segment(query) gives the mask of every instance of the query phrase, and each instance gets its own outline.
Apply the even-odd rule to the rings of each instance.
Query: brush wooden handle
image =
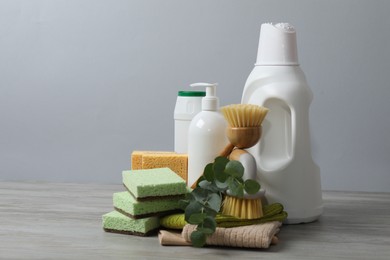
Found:
[[[228,157],[231,153],[233,150],[235,146],[233,144],[229,143],[219,154],[219,156],[226,157]]]
[[[236,150],[232,151],[229,157],[230,160],[234,160],[238,161],[240,160],[240,156],[244,154],[249,153],[245,150],[241,149],[234,149]]]

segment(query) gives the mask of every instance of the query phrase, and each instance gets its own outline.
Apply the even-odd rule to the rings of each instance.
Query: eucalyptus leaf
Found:
[[[220,170],[222,171],[215,171],[215,179],[220,182],[223,183],[226,181],[229,176],[226,174],[224,170]]]
[[[198,226],[197,231],[204,233],[206,235],[210,235],[214,233],[216,231],[214,230],[209,228],[199,227]]]
[[[249,194],[254,194],[258,192],[260,188],[260,184],[254,180],[250,179],[249,179],[244,182],[244,187],[245,191]]]
[[[205,245],[206,241],[206,234],[205,234],[202,232],[198,231],[194,231],[193,233],[192,231],[190,238],[193,246],[196,247],[203,247]]]
[[[205,178],[203,174],[196,182],[196,188],[198,186],[201,181],[205,180]]]
[[[244,168],[242,164],[239,161],[233,160],[231,161],[230,161],[226,164],[225,173],[226,173],[234,177],[236,177],[240,178],[243,176],[244,172]]]
[[[214,178],[214,176],[213,163],[208,163],[210,164],[207,164],[204,170],[204,171],[203,175],[206,180],[210,182],[212,182]]]
[[[203,228],[207,228],[212,230],[214,232],[216,230],[217,224],[215,219],[211,217],[210,218],[209,216],[205,218],[203,222]]]
[[[226,190],[228,186],[228,182],[226,180],[223,182],[221,182],[217,180],[214,182],[218,190],[223,191],[225,191]]]
[[[185,210],[185,208],[189,205],[190,201],[188,200],[187,200],[181,199],[183,200],[179,200],[178,205],[179,208]]]
[[[243,184],[242,184],[235,180],[234,180],[230,183],[229,184],[229,188],[232,195],[236,197],[242,198],[244,195],[244,189]]]
[[[218,212],[209,207],[207,207],[207,206],[203,208],[205,213],[209,216],[215,217],[218,213]]]
[[[203,212],[202,211],[203,206],[197,201],[190,201],[190,202],[186,208],[185,211],[185,220],[188,221],[191,215],[199,213]]]
[[[224,166],[222,167],[225,168],[226,164],[230,161],[227,157],[219,156],[215,158],[214,161],[214,165],[220,164]]]
[[[203,188],[199,186],[195,188],[191,193],[193,196],[195,200],[200,201],[204,201],[207,197],[209,193],[209,191],[205,189],[203,189]]]
[[[205,221],[206,215],[205,213],[194,213],[196,214],[192,214],[188,219],[188,223],[196,225],[203,223],[204,219]]]
[[[208,206],[212,209],[217,212],[219,212],[220,208],[221,208],[222,198],[219,194],[213,193],[208,195]]]
[[[213,166],[213,170],[216,178],[219,179],[224,172],[226,166],[229,161],[230,160],[225,157],[217,157],[214,162]],[[216,176],[218,175],[219,177]],[[222,179],[221,181],[223,182]]]
[[[204,189],[208,189],[209,186],[211,186],[211,182],[210,182],[206,180],[202,180],[202,181],[198,183],[200,184],[198,184],[200,188]]]
[[[203,189],[208,190],[208,191],[213,193],[217,193],[221,190],[217,187],[212,182],[206,181],[208,180],[203,180],[203,181],[199,183],[199,186]]]

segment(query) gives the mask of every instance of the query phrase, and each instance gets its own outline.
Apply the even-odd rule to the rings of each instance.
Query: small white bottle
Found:
[[[223,116],[219,111],[219,100],[216,96],[216,88],[217,84],[203,83],[191,84],[191,87],[206,87],[206,96],[202,98],[202,111],[197,114],[192,120],[189,128],[188,137],[188,186],[192,186],[199,178],[203,173],[205,166],[213,161],[225,147],[229,143],[226,134],[227,123]]]
[[[191,121],[195,115],[202,111],[202,98],[207,94],[203,91],[179,91],[178,96],[176,102],[174,113],[174,122],[175,120],[174,129],[174,151],[177,153],[188,153],[188,132]]]
[[[311,150],[309,124],[309,109],[313,96],[304,74],[299,65],[297,52],[296,33],[294,27],[287,23],[279,23],[277,24],[262,24],[261,29],[257,60],[254,68],[248,78],[245,85],[242,98],[242,103],[249,103],[264,106],[270,109],[263,123],[263,134],[259,143],[248,150],[256,159],[259,183],[266,189],[266,197],[269,203],[281,202],[289,215],[285,223],[292,224],[311,222],[317,219],[323,212],[320,172],[319,168],[312,159]]]

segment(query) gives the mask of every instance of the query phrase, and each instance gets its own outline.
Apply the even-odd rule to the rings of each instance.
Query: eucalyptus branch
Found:
[[[243,180],[244,168],[239,161],[230,160],[225,157],[216,157],[213,163],[206,165],[204,171],[195,188],[187,195],[186,199],[181,201],[181,205],[185,212],[185,220],[190,224],[197,225],[197,229],[191,234],[191,238],[192,244],[196,247],[201,247],[205,245],[207,236],[212,234],[215,232],[217,225],[215,218],[221,207],[223,196],[228,189],[232,196],[243,197],[245,191],[249,194],[255,194],[260,188],[260,184],[255,180]]]

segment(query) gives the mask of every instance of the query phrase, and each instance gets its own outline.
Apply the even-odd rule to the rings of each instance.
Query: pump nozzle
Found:
[[[219,107],[219,100],[217,96],[216,95],[216,86],[219,84],[215,83],[196,83],[189,85],[192,87],[205,87],[206,89],[206,96],[202,98],[202,110],[213,111],[217,111]]]

